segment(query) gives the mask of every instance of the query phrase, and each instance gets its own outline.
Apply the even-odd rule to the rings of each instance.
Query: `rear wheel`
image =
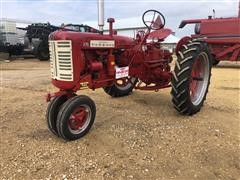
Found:
[[[80,138],[87,134],[92,126],[94,122],[96,113],[96,107],[94,103],[89,97],[85,96],[81,95],[83,96],[78,96],[71,99],[70,99],[64,103],[60,110],[58,114],[57,121],[57,129],[58,133],[63,139],[68,140],[75,140]]]
[[[211,69],[212,63],[211,58],[212,58],[207,45],[205,43],[198,41],[190,41],[189,43],[183,46],[182,50],[178,52],[178,59],[173,73],[172,84],[172,92],[171,90],[172,97],[172,101],[175,107],[180,113],[190,115],[197,113],[202,107],[207,94],[210,81],[211,73]]]
[[[48,41],[44,42],[46,41],[42,41],[39,45],[38,47],[37,54],[37,58],[41,61],[45,61],[49,60],[50,57],[49,52]]]
[[[116,80],[115,84],[109,87],[105,87],[104,90],[106,93],[113,97],[120,97],[129,95],[132,91],[135,86],[135,85],[137,82],[137,78],[133,77],[125,77],[127,78],[123,78]]]

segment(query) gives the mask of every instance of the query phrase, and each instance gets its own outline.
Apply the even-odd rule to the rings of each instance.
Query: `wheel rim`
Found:
[[[78,134],[84,131],[88,126],[90,122],[91,118],[91,108],[89,106],[85,105],[81,105],[81,106],[76,108],[70,116],[68,122],[68,127],[69,131],[73,134]]]
[[[136,80],[136,78],[134,77],[125,77],[127,78],[123,78],[116,80],[115,84],[118,88],[118,89],[122,90],[126,90],[133,86]]]
[[[190,90],[190,94],[191,100],[194,105],[199,105],[202,101],[204,97],[208,86],[209,76],[209,60],[208,56],[205,52],[201,52],[198,57],[194,63],[192,67],[190,84],[189,88]]]

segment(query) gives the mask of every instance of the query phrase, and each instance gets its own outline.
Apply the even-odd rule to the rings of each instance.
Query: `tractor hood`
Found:
[[[49,35],[49,40],[71,40],[73,44],[77,44],[84,48],[101,48],[99,49],[108,48],[130,48],[136,45],[136,44],[133,38],[123,36],[115,35],[112,36],[108,35],[104,35],[96,33],[79,32],[67,31],[63,30],[59,30],[54,32]]]

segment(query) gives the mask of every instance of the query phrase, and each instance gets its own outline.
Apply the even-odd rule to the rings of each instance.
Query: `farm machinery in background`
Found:
[[[50,33],[55,31],[59,29],[59,27],[51,25],[50,23],[34,23],[24,28],[16,28],[19,29],[26,31],[25,37],[24,38],[24,42],[22,50],[22,53],[18,55],[25,54],[31,54],[38,58],[40,60],[48,60],[49,58],[48,41],[48,37]]]
[[[63,25],[59,27],[58,26],[54,26],[48,23],[42,24],[44,23],[35,23],[37,24],[32,24],[30,25],[26,28],[22,28],[20,29],[26,30],[25,42],[24,43],[25,47],[24,52],[28,52],[28,54],[33,54],[40,60],[49,60],[49,53],[48,38],[49,34],[55,31],[60,29],[64,29],[69,31],[84,32],[95,32],[99,31],[87,25],[69,24]]]
[[[60,26],[56,26],[49,24],[51,23],[34,23],[30,25],[29,24],[26,28],[22,28],[18,27],[16,28],[26,32],[24,38],[24,42],[22,43],[17,43],[13,45],[10,43],[6,43],[1,45],[1,51],[9,53],[9,58],[13,55],[33,55],[38,58],[38,59],[43,61],[45,60],[49,60],[49,55],[48,38],[49,34],[57,30],[64,29],[69,31],[86,32],[97,32],[99,31],[87,25],[69,24],[63,25],[59,27]]]
[[[148,29],[145,31],[139,30],[134,39],[118,35],[113,29],[114,18],[110,18],[106,21],[109,23],[109,34],[103,34],[104,19],[103,0],[98,0],[99,22],[99,33],[87,33],[75,32],[64,30],[59,30],[50,34],[49,39],[50,57],[52,84],[60,90],[47,95],[47,101],[50,102],[47,109],[46,116],[48,127],[52,133],[66,140],[75,140],[80,138],[87,134],[94,122],[96,113],[96,107],[92,99],[84,95],[77,95],[76,92],[88,88],[94,90],[98,88],[103,88],[104,92],[113,97],[120,97],[130,95],[134,89],[139,90],[146,90],[156,92],[164,88],[172,87],[171,93],[173,105],[177,111],[184,115],[192,115],[200,111],[206,97],[208,90],[211,74],[212,57],[206,42],[199,40],[193,38],[184,44],[178,45],[178,57],[174,71],[170,71],[170,63],[172,59],[172,55],[169,51],[162,48],[161,43],[167,36],[171,34],[171,29],[164,28],[165,22],[165,18],[161,13],[155,10],[149,10],[144,13],[142,17],[143,22]]]
[[[237,17],[221,18],[215,18],[215,15],[214,16],[210,16],[206,19],[183,20],[180,25],[179,28],[183,28],[185,25],[190,24],[196,24],[195,27],[195,34],[190,37],[185,37],[181,43],[185,43],[193,38],[198,39],[207,43],[210,49],[211,53],[213,57],[213,65],[217,65],[220,61],[240,61],[240,1],[239,3],[239,10],[238,15]],[[214,9],[214,14],[215,14],[215,10]]]

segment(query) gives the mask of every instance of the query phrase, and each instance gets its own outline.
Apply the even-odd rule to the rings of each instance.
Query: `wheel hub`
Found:
[[[131,86],[135,86],[135,84],[136,78],[134,77],[126,77],[124,78],[123,78],[116,80],[115,84],[119,89],[124,90],[125,90],[131,87]]]
[[[194,105],[198,105],[202,100],[204,98],[205,92],[207,88],[209,75],[209,65],[207,56],[205,53],[201,53],[198,58],[194,63],[192,67],[190,83],[189,87],[191,100]]]
[[[88,115],[87,109],[83,107],[80,107],[76,109],[71,115],[69,121],[69,127],[73,130],[78,130],[82,128],[85,123],[87,119]]]
[[[130,83],[129,79],[127,78],[120,78],[122,79],[118,79],[116,82],[117,85],[121,87],[124,87]]]

